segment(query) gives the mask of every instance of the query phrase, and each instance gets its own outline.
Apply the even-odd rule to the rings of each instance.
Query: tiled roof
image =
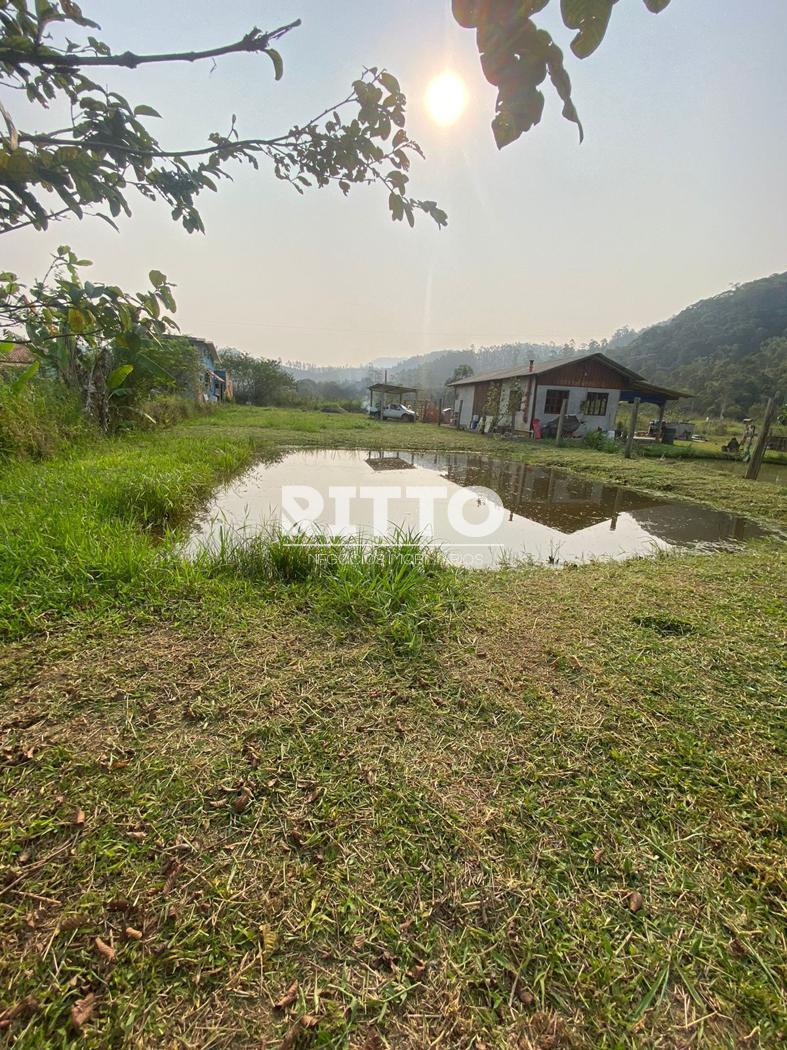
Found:
[[[17,343],[10,352],[6,354],[0,354],[0,365],[25,366],[30,364],[34,361],[34,357],[26,347]]]
[[[535,362],[531,371],[528,364],[520,364],[514,367],[470,376],[453,382],[447,385],[456,387],[490,381],[519,377],[524,377],[531,374],[540,374],[552,371],[565,365],[576,364],[594,358],[598,359],[633,381],[642,381],[643,377],[614,361],[601,353],[596,352],[588,354],[572,355]]]

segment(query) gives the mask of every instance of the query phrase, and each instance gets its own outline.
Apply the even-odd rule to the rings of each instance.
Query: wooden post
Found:
[[[440,397],[438,405],[438,426],[442,426],[443,399]]]
[[[663,444],[664,417],[665,411],[665,404],[659,405],[658,418],[658,424],[657,441]]]
[[[624,453],[624,458],[631,459],[634,436],[636,429],[640,404],[640,397],[634,399],[630,421],[630,425]]]
[[[562,400],[557,427],[556,436],[556,447],[560,447],[562,439],[564,425],[567,409],[568,397]]]
[[[460,424],[463,405],[463,399],[460,399],[459,404],[458,410],[455,409],[455,425],[456,429],[460,429]]]
[[[758,438],[757,443],[746,472],[745,478],[749,480],[756,480],[758,476],[766,448],[769,434],[775,412],[775,398],[769,398],[762,428]]]

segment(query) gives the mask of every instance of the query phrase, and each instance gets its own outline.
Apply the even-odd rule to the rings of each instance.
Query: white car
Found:
[[[385,420],[398,420],[404,422],[415,422],[416,418],[415,412],[406,406],[398,403],[392,403],[383,406],[382,411],[378,408],[370,409],[370,415]]]

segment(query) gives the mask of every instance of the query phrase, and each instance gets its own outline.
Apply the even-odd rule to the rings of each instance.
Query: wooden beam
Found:
[[[624,453],[624,458],[631,459],[634,436],[636,429],[640,404],[640,398],[636,397],[633,402],[629,430]]]
[[[556,436],[556,447],[560,447],[562,439],[564,424],[567,410],[568,398],[562,400],[557,427]]]
[[[774,398],[769,398],[766,409],[763,425],[745,475],[746,480],[755,480],[757,479],[766,449],[768,438],[774,415],[776,406]]]

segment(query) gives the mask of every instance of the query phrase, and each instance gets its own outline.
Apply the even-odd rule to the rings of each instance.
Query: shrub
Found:
[[[595,430],[587,433],[583,438],[583,445],[588,448],[607,453],[613,453],[617,451],[618,447],[616,442],[608,437],[602,430]]]

